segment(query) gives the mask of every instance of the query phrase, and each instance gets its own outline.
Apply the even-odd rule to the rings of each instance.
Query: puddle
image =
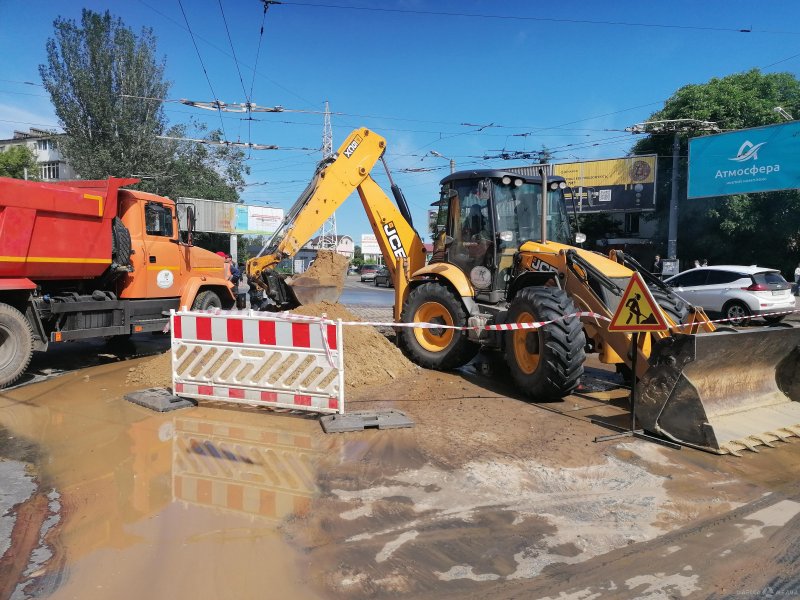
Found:
[[[53,587],[46,592],[50,598],[233,597],[263,597],[266,584],[271,596],[313,600],[318,597],[310,591],[296,554],[286,545],[278,525],[287,518],[304,518],[316,493],[315,464],[335,450],[315,420],[229,406],[207,406],[160,414],[121,400],[128,366],[115,363],[0,394],[0,425],[34,445],[43,459],[38,467],[58,496],[48,507],[56,512],[31,558],[32,568],[25,574],[28,595],[46,578]]]

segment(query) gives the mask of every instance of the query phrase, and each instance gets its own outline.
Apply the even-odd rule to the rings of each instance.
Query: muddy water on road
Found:
[[[27,593],[36,592],[58,598],[139,598],[143,597],[242,598],[266,597],[308,599],[318,598],[305,584],[308,575],[301,559],[285,545],[279,526],[282,520],[306,513],[316,492],[315,467],[321,457],[337,450],[324,444],[336,440],[319,435],[319,424],[313,420],[227,407],[200,407],[161,415],[122,400],[127,366],[106,365],[0,395],[0,423],[15,438],[37,445],[40,457],[39,480],[56,489],[60,497],[59,525],[48,534],[44,550],[54,553],[46,567],[22,580]]]
[[[581,569],[609,554],[648,543],[699,520],[724,515],[785,486],[787,473],[797,470],[800,442],[744,460],[668,450],[636,440],[612,445],[589,444],[597,427],[504,397],[452,374],[426,373],[361,394],[372,403],[392,403],[413,416],[417,426],[407,430],[361,432],[325,436],[315,419],[236,406],[206,405],[160,415],[122,400],[129,363],[100,366],[0,395],[0,427],[37,450],[26,453],[39,469],[40,495],[58,493],[58,521],[43,540],[53,558],[21,577],[27,593],[56,598],[293,598],[374,598],[527,597],[524,587],[553,575],[555,569]],[[706,552],[683,553],[681,597],[708,587],[699,579]],[[622,597],[634,597],[638,578],[622,587],[632,566],[628,560],[613,584]],[[636,566],[642,577],[657,579],[657,567],[651,557]],[[734,550],[750,529],[735,530],[729,542]],[[757,512],[765,528],[787,522]],[[355,396],[349,406],[367,409],[366,401]]]

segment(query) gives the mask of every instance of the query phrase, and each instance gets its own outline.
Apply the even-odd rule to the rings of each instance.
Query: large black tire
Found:
[[[196,296],[192,306],[192,310],[207,310],[217,308],[222,308],[222,303],[218,295],[213,290],[207,290],[201,292]]]
[[[33,330],[24,315],[12,306],[0,303],[0,388],[8,386],[15,382],[25,371],[30,363],[33,352]]]
[[[685,301],[673,294],[671,295],[666,293],[662,290],[655,286],[649,288],[654,299],[665,313],[677,324],[681,324],[689,313],[689,306]]]
[[[743,303],[739,301],[732,301],[723,306],[723,318],[728,319],[730,324],[736,326],[746,325],[750,322],[751,312],[749,308]]]
[[[579,383],[585,358],[585,337],[579,317],[560,318],[565,315],[576,313],[578,309],[565,291],[552,287],[529,287],[519,292],[512,301],[509,307],[507,323],[555,321],[537,329],[518,329],[505,334],[505,355],[513,379],[521,391],[532,399],[544,401],[560,399],[572,392]]]
[[[405,328],[400,329],[398,336],[398,343],[401,349],[408,358],[420,366],[431,369],[444,370],[454,369],[467,363],[478,353],[479,345],[468,338],[466,331],[450,329]],[[429,282],[416,287],[409,295],[401,314],[401,323],[426,322],[458,326],[465,326],[467,322],[467,314],[459,299],[444,285],[434,282]]]

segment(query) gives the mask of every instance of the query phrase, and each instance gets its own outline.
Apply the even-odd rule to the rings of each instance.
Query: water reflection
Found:
[[[237,512],[279,521],[289,515],[305,515],[318,489],[315,480],[315,469],[331,440],[324,440],[316,423],[309,420],[237,411],[227,407],[223,409],[203,408],[175,417],[172,450],[172,499],[197,505]]]

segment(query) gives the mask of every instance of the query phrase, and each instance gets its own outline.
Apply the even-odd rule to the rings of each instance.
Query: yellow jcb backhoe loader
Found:
[[[423,245],[399,188],[391,182],[396,207],[369,174],[386,149],[384,138],[364,128],[352,132],[333,158],[320,164],[313,180],[289,212],[282,227],[261,256],[248,262],[248,274],[273,309],[289,308],[302,301],[273,269],[282,259],[294,255],[354,189],[358,192],[393,279],[396,294],[393,318],[400,323],[429,323],[457,327],[398,328],[398,342],[405,354],[422,367],[448,370],[468,363],[482,346],[503,353],[517,386],[533,400],[558,399],[571,393],[580,382],[586,351],[598,352],[603,363],[631,366],[630,334],[609,332],[607,320],[575,316],[579,310],[612,317],[634,270],[641,271],[672,330],[640,335],[636,377],[641,381],[641,403],[636,412],[644,429],[681,443],[718,453],[732,452],[800,434],[800,329],[788,327],[717,330],[701,309],[691,307],[622,252],[606,256],[574,246],[563,191],[566,182],[560,177],[532,177],[501,170],[478,170],[453,173],[441,181],[433,258],[426,265]],[[485,329],[485,325],[553,321],[539,328],[502,331]]]

